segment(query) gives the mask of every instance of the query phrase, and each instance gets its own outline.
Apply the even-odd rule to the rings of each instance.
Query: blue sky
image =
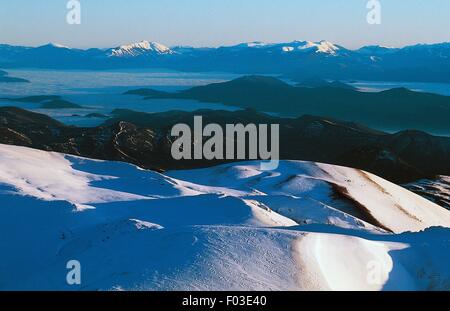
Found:
[[[143,40],[157,41],[170,46],[176,45],[209,46],[229,45],[249,41],[281,42],[297,40],[328,40],[353,49],[368,44],[381,44],[391,46],[401,46],[418,43],[429,43],[450,41],[450,0],[380,0],[382,7],[382,25],[368,25],[366,21],[366,5],[368,0],[80,0],[82,9],[82,25],[70,25],[66,24],[67,0],[0,0],[0,43],[27,45],[36,46],[50,42],[54,42],[74,47],[109,47],[121,44]]]

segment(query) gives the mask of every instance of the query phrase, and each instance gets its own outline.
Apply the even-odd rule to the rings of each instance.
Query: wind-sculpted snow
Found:
[[[402,188],[360,170],[307,162],[281,161],[278,171],[260,172],[258,162],[231,164],[201,170],[173,171],[164,175],[119,162],[99,161],[8,145],[0,146],[0,290],[27,289],[82,290],[337,290],[450,289],[449,244],[450,212]],[[81,265],[81,285],[66,284],[66,263],[77,259]],[[443,226],[419,232],[395,234],[390,232],[418,231],[433,226]]]
[[[168,172],[170,176],[198,184],[220,186],[246,192],[250,195],[254,193],[273,210],[295,220],[300,223],[330,223],[338,225],[342,221],[349,227],[368,227],[367,222],[391,232],[419,231],[432,226],[441,226],[450,227],[450,215],[447,210],[405,189],[369,173],[355,169],[332,165],[298,161],[282,161],[278,169],[272,172],[264,172],[259,170],[258,163],[252,163],[224,165],[215,168]]]

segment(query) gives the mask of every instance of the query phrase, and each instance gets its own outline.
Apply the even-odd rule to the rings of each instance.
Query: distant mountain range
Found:
[[[279,74],[298,81],[314,77],[338,80],[347,79],[405,81],[450,82],[450,43],[430,44],[422,44],[400,48],[391,48],[379,46],[366,46],[354,51],[327,41],[314,42],[308,41],[299,41],[269,44],[254,42],[216,48],[168,47],[156,42],[143,41],[113,48],[101,49],[93,48],[84,50],[69,48],[55,43],[37,47],[31,47],[0,45],[0,68],[18,68],[23,67],[65,69],[108,69],[131,68],[165,68],[186,71],[221,71],[239,73],[266,74]]]
[[[321,87],[331,87],[347,89],[352,90],[357,90],[357,88],[349,84],[341,82],[342,81],[329,81],[322,79],[316,77],[316,78],[312,77],[296,84],[298,85],[295,86],[302,87],[314,88]]]
[[[416,92],[403,88],[398,88],[380,92],[368,93],[355,90],[342,83],[332,83],[322,82],[325,86],[317,87],[295,87],[273,77],[252,75],[254,76],[244,76],[230,81],[195,87],[175,93],[170,93],[149,89],[139,89],[126,92],[126,94],[137,94],[149,99],[173,98],[180,99],[191,99],[200,101],[254,109],[263,112],[274,112],[286,116],[297,116],[305,114],[316,115],[361,123],[379,129],[418,129],[438,133],[450,133],[450,97],[433,94]],[[315,80],[311,82],[320,83]]]
[[[18,98],[0,98],[0,101],[7,100],[12,100],[17,102],[30,103],[38,103],[41,105],[40,108],[45,109],[61,109],[86,108],[74,103],[64,100],[60,96],[54,95],[38,95],[36,96],[29,96]]]
[[[193,112],[174,111],[159,113],[145,113],[128,110],[114,110],[112,118],[107,120],[103,125],[93,128],[84,128],[65,125],[47,116],[12,107],[0,107],[0,143],[30,147],[50,151],[56,151],[93,158],[129,162],[145,168],[159,170],[207,167],[225,162],[223,161],[194,160],[176,161],[171,157],[171,145],[175,138],[170,136],[172,126],[179,123],[192,124],[195,115],[202,115],[205,123],[216,123],[222,125],[233,123],[252,124],[280,124],[280,159],[304,160],[349,166],[366,170],[396,183],[403,183],[425,178],[432,178],[436,175],[450,175],[450,138],[433,136],[419,131],[405,131],[394,134],[388,134],[353,123],[338,121],[333,119],[310,116],[304,116],[297,118],[278,118],[251,110],[243,110],[234,112],[215,110],[201,110]]]
[[[16,82],[23,83],[28,83],[29,81],[25,79],[13,77],[9,76],[8,73],[2,70],[0,70],[0,83],[18,83]]]

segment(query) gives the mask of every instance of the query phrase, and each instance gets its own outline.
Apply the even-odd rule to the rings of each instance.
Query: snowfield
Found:
[[[282,161],[276,171],[264,172],[259,170],[260,162],[235,163],[204,169],[159,173],[143,170],[125,163],[94,160],[14,146],[0,145],[0,290],[450,290],[450,211],[443,208],[411,192],[371,174],[354,169],[310,162]],[[68,285],[66,263],[77,259],[81,265],[81,285]]]

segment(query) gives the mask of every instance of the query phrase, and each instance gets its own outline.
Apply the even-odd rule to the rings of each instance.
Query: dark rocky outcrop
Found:
[[[203,124],[214,123],[222,125],[240,123],[269,124],[280,123],[280,155],[281,159],[314,161],[347,166],[363,169],[397,183],[404,183],[423,178],[431,178],[437,175],[450,175],[450,138],[433,136],[419,131],[408,131],[392,134],[376,131],[358,124],[311,116],[304,116],[297,118],[278,118],[251,110],[234,111],[201,110],[193,112],[174,111],[150,114],[125,110],[116,110],[112,113],[114,117],[106,121],[103,125],[93,128],[82,128],[65,125],[47,116],[12,107],[2,107],[0,111],[0,143],[11,144],[61,152],[100,159],[126,161],[149,169],[160,170],[205,167],[225,162],[223,161],[192,160],[178,161],[172,159],[170,151],[174,138],[169,135],[173,125],[178,123],[193,124],[194,115],[203,115]]]

